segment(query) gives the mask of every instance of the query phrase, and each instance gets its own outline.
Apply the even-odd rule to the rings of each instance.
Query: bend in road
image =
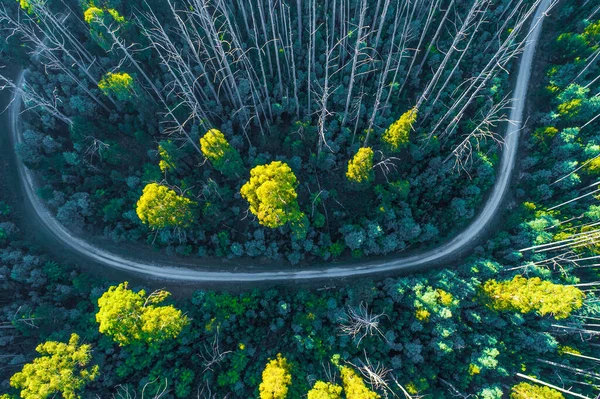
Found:
[[[318,280],[375,274],[436,265],[450,258],[471,245],[474,240],[481,236],[496,214],[509,187],[516,159],[519,136],[535,50],[541,31],[543,18],[552,0],[542,0],[537,9],[528,36],[528,42],[521,57],[517,80],[515,85],[513,105],[510,115],[510,119],[504,139],[504,147],[497,179],[490,195],[483,209],[469,227],[450,241],[438,247],[420,254],[388,260],[374,260],[357,263],[320,266],[310,270],[294,270],[239,272],[193,269],[174,262],[155,263],[126,258],[99,247],[73,234],[57,221],[36,193],[33,174],[17,159],[17,167],[27,199],[31,202],[35,215],[43,224],[65,248],[83,258],[105,266],[168,281],[195,282],[222,282],[226,283],[282,281],[289,280]],[[14,96],[9,109],[9,127],[15,143],[22,142],[20,119],[22,100],[18,91]],[[20,86],[23,80],[22,71],[16,83]]]

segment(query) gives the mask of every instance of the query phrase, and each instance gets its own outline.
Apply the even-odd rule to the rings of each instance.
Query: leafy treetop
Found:
[[[102,9],[94,6],[90,6],[84,13],[84,19],[87,23],[91,25],[95,20],[103,19],[106,15],[106,11],[117,23],[125,23],[125,18],[119,14],[117,10],[111,8],[107,9]],[[22,0],[20,1],[26,1]]]
[[[289,222],[298,222],[304,218],[304,214],[300,211],[297,199],[297,194],[295,189],[298,185],[296,177],[290,167],[286,164],[279,161],[274,161],[269,164],[257,166],[250,171],[250,180],[240,189],[241,195],[250,203],[250,211],[257,216],[260,224],[268,227],[275,228],[280,227]]]
[[[204,155],[219,172],[229,177],[233,177],[240,174],[243,168],[242,160],[238,151],[232,147],[226,139],[222,132],[216,129],[210,129],[200,140],[201,150]]]
[[[19,0],[20,5],[21,9],[22,9],[28,13],[28,14],[32,14],[34,10],[34,6],[30,0]]]
[[[190,207],[195,203],[187,198],[177,195],[175,191],[167,187],[154,183],[150,183],[144,188],[143,193],[137,203],[136,212],[141,221],[153,228],[162,229],[172,227],[186,227],[190,225],[194,218]]]
[[[528,313],[534,311],[543,316],[550,314],[556,319],[562,319],[568,317],[572,311],[580,308],[583,304],[584,293],[576,287],[557,284],[547,281],[543,281],[538,277],[527,279],[517,274],[512,280],[498,282],[494,280],[489,280],[483,285],[482,290],[484,294],[489,300],[489,308],[501,311],[518,311],[522,313]]]
[[[94,41],[102,48],[107,51],[110,51],[112,44],[111,35],[108,29],[115,21],[119,24],[125,24],[126,22],[124,17],[119,14],[117,10],[113,9],[102,9],[92,5],[84,13],[84,20],[90,25],[90,33]]]
[[[382,140],[389,150],[396,152],[406,147],[409,142],[409,134],[413,124],[417,118],[417,108],[415,107],[405,113],[385,131],[382,137]]]
[[[313,387],[308,393],[307,399],[341,399],[342,387],[335,384],[329,382],[317,381]]]
[[[527,382],[523,382],[513,386],[511,391],[510,398],[513,399],[528,399],[532,398],[555,399],[564,399],[564,396],[559,392],[555,390],[548,387],[526,383]]]
[[[343,383],[344,389],[345,394],[347,399],[379,399],[381,395],[367,388],[362,378],[357,374],[355,370],[347,366],[342,366],[340,369],[341,378]]]
[[[98,82],[98,87],[102,90],[104,94],[113,96],[121,101],[126,101],[132,99],[134,92],[133,79],[127,72],[121,72],[115,73],[109,72]]]
[[[94,20],[98,18],[102,18],[104,14],[103,10],[97,7],[93,6],[90,6],[84,13],[84,20],[89,24],[91,24]]]
[[[159,290],[146,297],[146,292],[142,290],[136,293],[128,289],[128,282],[115,286],[110,287],[98,300],[99,310],[96,315],[96,321],[100,324],[99,331],[111,337],[122,346],[137,342],[144,342],[149,343],[158,342],[177,337],[183,328],[188,323],[188,319],[182,312],[171,305],[157,306],[169,296],[170,292]]]
[[[36,351],[42,356],[34,359],[32,363],[26,364],[21,371],[13,375],[10,381],[11,386],[21,390],[20,396],[24,399],[44,399],[50,397],[54,397],[59,393],[66,399],[75,399],[81,396],[76,392],[83,388],[87,382],[94,380],[98,374],[98,366],[86,367],[91,360],[91,345],[79,345],[79,338],[78,334],[72,334],[68,343],[49,341],[37,346]]]
[[[365,183],[370,181],[374,178],[373,167],[373,161],[374,151],[369,147],[364,148],[360,148],[353,158],[348,163],[348,169],[346,175],[349,180],[358,183]]]
[[[260,399],[282,399],[286,398],[288,392],[288,388],[291,382],[290,366],[285,358],[278,354],[276,359],[273,359],[268,362],[262,374],[262,381],[259,387]]]
[[[176,169],[176,163],[173,154],[176,153],[173,143],[169,140],[167,141],[162,141],[159,143],[158,150],[160,158],[159,165],[160,170],[164,173],[170,170]]]

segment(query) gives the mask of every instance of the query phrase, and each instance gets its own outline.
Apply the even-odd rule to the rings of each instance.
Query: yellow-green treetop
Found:
[[[29,14],[32,14],[34,10],[34,6],[32,4],[30,0],[19,0],[20,7]]]
[[[131,99],[135,93],[133,85],[133,79],[127,72],[121,72],[115,73],[109,72],[99,81],[98,86],[104,94],[112,96],[121,101],[126,101]]]
[[[308,393],[307,399],[341,399],[342,387],[328,382],[317,381],[312,388]]]
[[[481,289],[488,300],[488,306],[493,309],[501,311],[518,311],[522,313],[528,313],[534,311],[542,316],[553,315],[555,319],[562,319],[568,317],[572,311],[580,308],[583,304],[584,293],[576,287],[557,284],[548,281],[544,281],[537,277],[527,279],[517,274],[512,280],[499,282],[495,280],[488,280]]]
[[[14,388],[21,389],[20,396],[24,399],[42,399],[53,397],[60,393],[64,399],[75,399],[80,398],[78,392],[84,387],[86,383],[94,380],[98,374],[98,366],[87,367],[91,360],[91,345],[79,345],[79,338],[78,334],[72,334],[68,343],[51,341],[38,345],[36,350],[41,356],[34,359],[32,363],[26,364],[21,371],[11,376],[10,383]]]
[[[108,8],[107,11],[112,17],[116,22],[120,23],[124,23],[126,22],[124,17],[119,14],[117,10],[110,8]]]
[[[113,9],[103,9],[96,7],[92,5],[84,12],[84,21],[91,25],[97,20],[106,17],[106,12],[111,16],[113,20],[119,23],[125,23],[125,18],[119,14],[117,10]]]
[[[144,290],[134,292],[128,288],[128,282],[115,286],[111,286],[98,300],[99,310],[96,315],[96,320],[99,324],[99,331],[111,337],[122,346],[137,342],[144,342],[149,343],[158,342],[177,337],[183,328],[188,322],[187,318],[182,312],[171,305],[157,306],[171,294],[166,291],[158,291],[148,296]]]
[[[593,176],[597,176],[600,175],[600,157],[595,157],[588,160],[586,166],[585,164],[584,170],[589,174]]]
[[[382,137],[382,140],[388,149],[395,152],[405,148],[409,142],[409,135],[412,128],[412,124],[417,120],[417,108],[415,107],[405,113],[385,131]]]
[[[84,20],[89,24],[91,24],[95,19],[102,18],[104,15],[104,11],[101,9],[97,7],[93,6],[90,6],[84,13]]]
[[[513,386],[511,391],[510,398],[513,399],[564,399],[564,396],[560,392],[545,386],[535,385],[524,382]]]
[[[187,198],[178,195],[174,190],[156,183],[150,183],[144,188],[143,193],[137,203],[136,212],[141,221],[153,228],[160,229],[171,227],[187,227],[192,223],[194,218],[191,209],[194,202]]]
[[[300,211],[297,198],[296,188],[298,184],[295,175],[288,165],[279,161],[274,161],[269,164],[257,166],[250,171],[250,180],[241,188],[240,193],[250,204],[250,211],[257,216],[260,224],[268,227],[275,228],[282,226],[289,222],[297,222],[304,218],[304,214]]]
[[[233,177],[241,173],[243,166],[241,158],[237,150],[232,147],[226,139],[222,132],[216,129],[210,129],[200,140],[201,150],[204,155],[218,171],[229,177]]]
[[[160,158],[159,165],[160,170],[164,173],[168,171],[176,168],[175,160],[173,158],[172,154],[172,150],[173,146],[171,140],[167,141],[163,141],[159,143],[158,150]]]
[[[374,176],[373,169],[373,161],[374,151],[369,147],[364,147],[359,149],[355,155],[348,163],[348,167],[346,175],[349,180],[358,183],[366,183],[372,180]]]
[[[113,9],[104,9],[91,5],[84,13],[84,20],[89,24],[91,36],[98,45],[106,51],[110,51],[112,44],[112,39],[110,39],[111,34],[107,31],[107,27],[112,25],[115,22],[119,24],[125,24],[125,18],[119,14],[117,10]]]
[[[379,399],[380,395],[372,390],[368,389],[363,380],[353,369],[347,366],[342,366],[340,369],[341,378],[343,383],[344,391],[346,399]]]
[[[286,398],[288,392],[288,388],[291,383],[290,367],[286,359],[279,354],[278,354],[276,359],[273,359],[268,362],[262,374],[262,381],[259,387],[260,399],[282,399]]]

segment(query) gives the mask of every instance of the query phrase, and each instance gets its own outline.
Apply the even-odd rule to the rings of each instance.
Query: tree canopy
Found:
[[[125,19],[115,8],[101,8],[97,7],[92,4],[84,11],[84,21],[89,24],[91,37],[98,45],[106,51],[110,51],[112,44],[111,34],[109,32],[110,27],[116,22],[118,24],[125,24]]]
[[[386,129],[382,137],[382,141],[388,148],[390,150],[394,152],[398,151],[404,148],[408,145],[410,132],[412,128],[412,124],[416,122],[417,118],[417,108],[412,108],[406,112],[396,121]]]
[[[121,101],[126,101],[131,99],[135,93],[133,78],[127,72],[119,72],[115,73],[109,72],[99,81],[98,86],[106,95],[113,96]]]
[[[278,354],[276,359],[273,359],[268,362],[262,374],[262,381],[259,387],[260,399],[282,399],[286,398],[288,392],[288,388],[292,381],[290,371],[290,366],[287,361],[287,359]]]
[[[347,366],[341,366],[340,372],[345,394],[347,399],[379,399],[380,395],[367,387],[360,375],[357,374],[355,370]]]
[[[105,17],[107,12],[116,22],[123,23],[125,22],[124,16],[123,18],[116,9],[110,8],[103,9],[96,7],[92,5],[84,11],[84,19],[88,24],[92,24],[96,20],[101,19]]]
[[[158,152],[160,157],[159,166],[160,170],[164,173],[168,171],[176,169],[177,166],[175,160],[175,156],[173,155],[176,151],[175,147],[171,140],[166,141],[160,141],[158,148]]]
[[[373,167],[373,161],[374,151],[369,147],[364,147],[359,149],[353,158],[349,161],[346,175],[349,181],[360,183],[366,183],[372,180],[374,176]]]
[[[510,399],[564,399],[564,396],[559,392],[549,387],[532,384],[526,382],[522,382],[512,387],[510,395]]]
[[[309,392],[307,398],[310,399],[341,399],[342,387],[335,384],[329,382],[317,381]]]
[[[242,173],[243,167],[242,160],[238,151],[232,147],[226,139],[222,132],[217,129],[211,129],[200,139],[201,149],[204,156],[210,161],[214,168],[223,174],[229,177],[233,177]]]
[[[80,337],[76,334],[72,334],[68,343],[49,341],[37,346],[36,350],[41,356],[34,359],[32,363],[26,364],[21,371],[13,375],[9,382],[12,386],[21,390],[20,395],[22,399],[43,399],[60,394],[66,399],[73,399],[80,398],[78,391],[82,390],[87,382],[93,381],[97,377],[99,370],[97,365],[87,367],[91,360],[91,346],[87,344],[79,345]]]
[[[188,323],[188,319],[182,312],[171,305],[157,306],[171,294],[162,290],[153,293],[147,296],[145,291],[134,292],[128,288],[128,282],[117,285],[110,287],[98,300],[98,311],[96,315],[96,320],[99,324],[99,331],[111,337],[121,345],[127,345],[136,342],[144,342],[149,343],[158,342],[177,337],[183,328]]]
[[[576,287],[563,285],[541,280],[539,277],[527,278],[517,275],[511,280],[499,282],[493,279],[486,282],[482,288],[483,293],[489,300],[489,306],[494,309],[502,311],[511,310],[526,313],[534,311],[542,316],[552,315],[557,319],[562,319],[568,317],[572,311],[580,308],[583,304],[584,293]]]
[[[269,164],[257,166],[250,171],[250,180],[241,187],[240,194],[250,203],[250,210],[258,219],[260,224],[268,227],[275,228],[282,226],[289,222],[297,222],[304,218],[304,214],[300,210],[297,199],[296,188],[298,184],[294,173],[288,165],[279,161],[274,161]]]
[[[137,203],[136,212],[141,221],[152,228],[159,229],[178,227],[186,227],[190,225],[194,219],[191,207],[195,203],[187,198],[179,195],[172,189],[156,183],[150,183],[143,189],[143,193]]]

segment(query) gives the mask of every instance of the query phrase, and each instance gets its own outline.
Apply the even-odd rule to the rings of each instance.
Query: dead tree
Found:
[[[332,65],[335,61],[333,54],[337,47],[342,44],[339,40],[333,47],[329,48],[329,26],[326,22],[326,45],[324,69],[325,76],[324,77],[322,86],[318,85],[321,90],[320,97],[318,97],[319,110],[318,111],[318,122],[317,124],[319,137],[318,142],[317,153],[320,154],[324,146],[331,150],[331,149],[327,143],[326,137],[325,126],[326,118],[334,114],[328,110],[328,101],[330,96],[337,88],[332,88],[330,83],[336,75],[342,71],[342,69],[337,69],[332,72],[330,72]]]
[[[431,43],[437,43],[440,34],[444,26],[446,21],[448,20],[448,16],[450,12],[453,8],[455,1],[456,0],[452,0],[448,5],[444,13],[442,20],[441,20],[435,33],[431,40]],[[429,53],[429,49],[425,51],[417,70],[414,75],[418,77],[425,63],[428,58]]]
[[[513,26],[513,29],[508,36],[499,46],[497,50],[477,76],[472,79],[459,97],[454,99],[453,103],[433,127],[428,134],[428,140],[433,136],[444,122],[452,115],[458,115],[458,117],[453,117],[442,133],[438,135],[440,139],[454,131],[454,127],[459,123],[466,110],[477,97],[486,84],[501,71],[505,71],[508,62],[521,53],[529,35],[540,21],[536,21],[522,40],[517,40],[525,25],[529,18],[536,10],[540,0],[538,0],[532,5],[528,7],[519,17]]]
[[[538,384],[543,385],[548,387],[570,395],[578,398],[585,399],[593,399],[586,396],[577,393],[545,382],[536,378],[525,375],[520,373],[516,373],[516,376],[534,382]]]
[[[374,389],[387,392],[393,393],[393,392],[389,385],[388,378],[392,370],[380,363],[372,364],[367,355],[366,350],[363,350],[365,360],[359,359],[360,365],[356,365],[352,364],[353,367],[357,369]]]
[[[378,335],[385,339],[384,335],[379,326],[381,317],[388,316],[384,313],[374,314],[368,309],[368,305],[361,303],[358,308],[348,307],[345,314],[340,322],[339,327],[342,333],[358,340],[356,344],[358,347],[363,339],[368,336]]]
[[[421,47],[431,24],[437,8],[439,8],[440,0],[436,0],[438,1],[433,6],[429,7],[428,13],[424,28],[420,36],[419,41],[417,45],[412,58],[405,78],[401,87],[399,91],[401,94],[410,76],[413,67],[419,53]],[[415,2],[415,8],[417,3]]]
[[[402,161],[396,157],[386,157],[382,151],[376,151],[380,158],[380,161],[379,161],[373,165],[373,169],[380,168],[387,182],[389,183],[388,174],[392,172],[397,170],[397,166],[394,161],[398,162]]]
[[[483,144],[491,141],[500,146],[503,142],[501,135],[496,131],[500,123],[515,123],[509,120],[505,111],[512,100],[506,97],[497,104],[494,104],[482,118],[472,131],[465,135],[464,139],[454,148],[449,156],[444,160],[444,164],[451,159],[454,159],[453,169],[458,172],[462,170],[468,173],[473,163],[472,157],[473,151],[480,151]]]
[[[367,133],[363,145],[366,147],[375,122],[376,117],[381,108],[381,101],[384,89],[387,82],[387,78],[391,68],[392,56],[395,53],[390,49],[383,72],[380,75],[378,82],[378,86],[372,111],[367,130]],[[400,20],[399,15],[401,11],[397,0],[396,9],[396,14],[393,32],[390,42],[394,44]],[[385,8],[389,7],[389,0],[386,0]],[[381,31],[382,27],[380,27],[380,31],[378,33],[378,38]]]
[[[408,50],[408,43],[412,40],[413,34],[410,28],[410,23],[413,19],[416,12],[419,1],[415,1],[412,8],[409,10],[410,2],[404,2],[403,6],[403,12],[397,17],[404,18],[402,32],[401,30],[400,40],[396,47],[397,48],[395,60],[393,68],[393,75],[385,102],[382,109],[387,109],[391,99],[393,91],[393,86],[398,83],[398,78],[402,64],[402,63],[407,56],[405,54]],[[398,91],[398,95],[401,93],[407,78],[405,75],[403,84]],[[394,45],[393,42],[390,51],[392,51]],[[405,9],[407,13],[403,13]]]
[[[13,19],[3,6],[0,9],[0,23],[7,23],[11,32],[7,36],[17,35],[24,40],[31,44],[31,54],[34,60],[41,62],[46,71],[51,70],[57,70],[66,75],[91,98],[107,112],[110,111],[100,98],[89,89],[86,83],[79,78],[72,69],[72,65],[76,65],[78,70],[84,73],[87,78],[97,87],[98,80],[89,73],[90,65],[84,65],[82,61],[73,55],[71,51],[65,47],[65,39],[55,30],[50,29],[42,30],[39,24],[32,21],[29,17],[21,19]],[[66,56],[67,60],[62,59]]]
[[[224,360],[227,354],[231,353],[231,351],[223,351],[220,346],[219,333],[218,327],[217,330],[210,345],[204,344],[204,352],[198,355],[202,360],[204,368],[204,372],[209,370],[214,371],[214,367]]]
[[[362,0],[361,2],[360,15],[358,25],[356,29],[356,42],[354,47],[349,82],[347,92],[345,108],[341,124],[343,126],[345,125],[352,96],[352,92],[355,80],[359,57],[361,53],[361,44],[365,40],[367,35],[363,35],[363,31],[365,30],[364,23],[367,7],[367,0]]]
[[[0,90],[9,89],[16,94],[12,101],[18,101],[23,100],[25,107],[25,111],[31,110],[37,108],[41,108],[46,111],[52,116],[57,118],[70,126],[73,124],[72,120],[60,111],[59,106],[61,101],[55,88],[51,98],[46,98],[32,87],[27,84],[23,73],[22,73],[16,83],[4,76],[0,74]]]
[[[164,397],[171,391],[168,391],[168,381],[165,377],[164,382],[157,377],[153,380],[145,383],[141,390],[139,399],[159,399]],[[117,385],[115,393],[111,395],[112,399],[138,399],[138,394],[135,389],[128,385]],[[146,390],[151,386],[158,383],[155,394],[147,394]],[[99,399],[102,398],[99,396],[95,396]]]
[[[463,49],[459,48],[459,44],[463,41],[470,35],[469,31],[474,30],[470,34],[474,36],[488,6],[490,0],[476,0],[471,7],[460,28],[454,36],[452,43],[446,53],[440,65],[419,98],[416,104],[416,108],[420,109],[423,102],[427,100],[429,94],[433,89],[444,71],[447,64],[455,53],[456,52],[465,53],[468,49],[468,43]]]

